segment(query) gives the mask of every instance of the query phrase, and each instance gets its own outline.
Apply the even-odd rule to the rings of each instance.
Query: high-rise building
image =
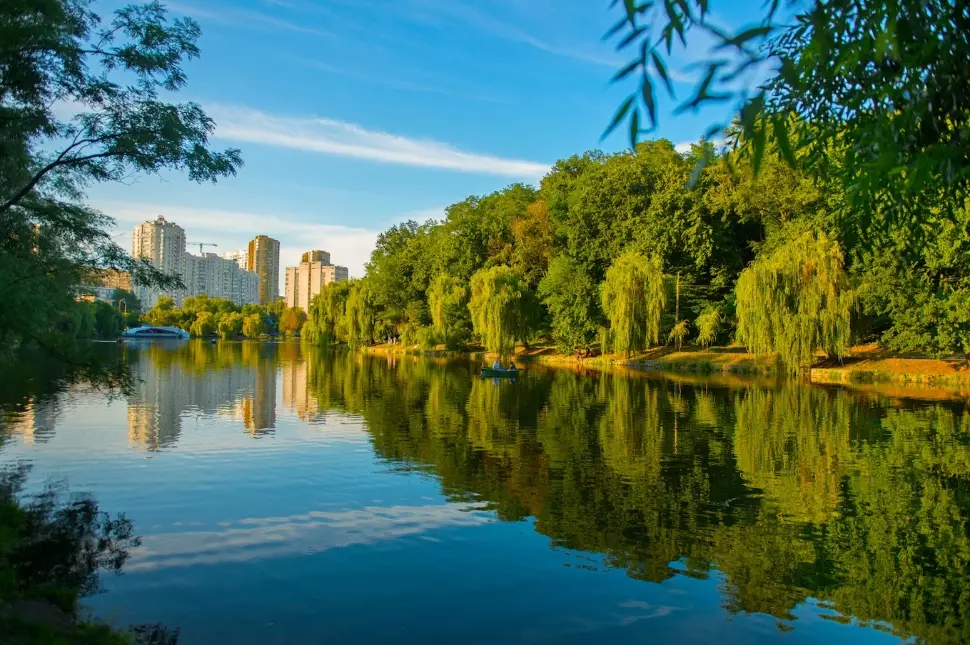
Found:
[[[183,276],[185,257],[185,231],[176,224],[167,221],[160,215],[156,220],[143,222],[134,228],[132,238],[132,257],[137,258],[144,258],[155,268],[169,275]],[[177,302],[181,302],[181,294],[174,292],[167,292],[153,288],[137,287],[136,294],[145,309],[151,308],[162,294],[172,296]]]
[[[299,307],[308,312],[313,298],[320,293],[323,287],[332,282],[344,281],[348,279],[348,271],[346,267],[330,265],[330,253],[320,250],[314,250],[303,254],[301,263],[295,267],[287,267],[285,277],[285,299],[288,307]]]
[[[234,261],[213,253],[207,253],[197,256],[186,253],[183,281],[186,286],[186,295],[207,295],[213,298],[225,298],[238,305],[255,304],[258,300],[258,278],[254,272],[244,270]]]
[[[222,257],[226,259],[234,262],[242,269],[248,271],[253,271],[248,265],[248,249],[242,249],[235,251],[225,252]]]
[[[258,278],[258,304],[268,304],[277,300],[279,293],[279,255],[280,245],[279,241],[264,235],[259,235],[249,242],[247,257],[247,269],[256,273]]]
[[[320,262],[326,265],[330,264],[331,257],[328,252],[321,250],[312,250],[302,254],[301,262]]]

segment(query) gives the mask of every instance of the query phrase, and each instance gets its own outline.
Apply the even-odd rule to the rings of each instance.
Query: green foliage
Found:
[[[257,338],[261,335],[268,332],[268,327],[263,316],[258,311],[244,316],[242,324],[242,334],[249,338]]]
[[[238,150],[212,151],[207,141],[215,126],[197,103],[170,104],[159,95],[171,96],[185,85],[184,62],[198,56],[199,26],[189,18],[170,20],[160,2],[122,8],[102,22],[87,0],[11,1],[0,7],[0,192],[0,301],[0,350],[7,358],[25,343],[35,343],[60,355],[78,330],[62,323],[79,285],[94,272],[112,268],[131,272],[136,283],[166,287],[179,287],[179,279],[159,273],[144,262],[130,258],[109,236],[114,221],[83,204],[84,188],[92,182],[113,182],[141,173],[183,170],[195,181],[212,181],[234,172],[241,162]],[[73,116],[60,118],[58,105],[69,105]]]
[[[758,259],[740,275],[737,287],[737,340],[757,354],[777,352],[779,359],[792,373],[810,365],[818,349],[840,358],[846,354],[851,340],[850,320],[855,298],[844,267],[844,260],[839,244],[824,234],[809,231],[795,237],[769,254]]]
[[[469,288],[459,280],[446,274],[439,274],[431,284],[428,294],[428,301],[434,334],[437,338],[442,340],[448,349],[460,349],[466,345],[470,337],[472,330],[471,320],[468,307],[469,299]]]
[[[109,339],[116,338],[124,328],[125,320],[121,313],[117,308],[106,302],[97,301],[92,304],[94,316],[94,335],[99,338],[104,339]]]
[[[552,261],[545,276],[539,284],[539,294],[551,317],[552,335],[559,351],[567,354],[580,353],[584,355],[588,354],[596,340],[600,320],[602,315],[598,307],[597,288],[589,276],[578,263],[566,256],[559,256]]]
[[[603,310],[610,323],[614,351],[627,353],[644,350],[651,343],[659,342],[661,317],[666,307],[667,295],[661,261],[657,256],[648,258],[635,251],[628,251],[619,257],[607,272],[602,291]]]
[[[330,344],[346,338],[346,319],[345,315],[346,305],[352,286],[350,282],[335,282],[324,286],[320,293],[312,300],[308,319],[301,333],[302,341],[312,344]]]
[[[715,305],[707,308],[699,315],[695,321],[695,326],[698,330],[697,343],[704,347],[709,347],[715,343],[719,334],[723,320],[721,307]]]
[[[499,354],[504,357],[512,353],[516,340],[527,340],[529,315],[527,310],[530,304],[528,289],[521,277],[507,266],[498,266],[488,269],[481,269],[472,276],[470,284],[471,295],[468,305],[474,331],[481,339],[487,351]]]
[[[215,315],[207,311],[201,311],[196,316],[189,329],[191,336],[198,338],[207,338],[213,335],[218,330],[218,323]]]
[[[423,349],[434,349],[438,344],[437,334],[434,328],[426,326],[417,329],[414,335],[416,343]]]
[[[377,319],[376,300],[369,283],[365,280],[358,280],[353,283],[347,296],[344,317],[344,325],[346,330],[348,343],[354,347],[373,344],[376,328]]]
[[[685,319],[676,323],[672,328],[668,336],[668,342],[673,342],[677,350],[682,349],[683,341],[687,336],[689,332],[689,323]]]
[[[217,326],[218,332],[221,338],[225,340],[232,339],[243,333],[242,332],[244,317],[241,313],[235,312],[224,314],[219,318]]]
[[[307,314],[302,308],[296,307],[285,309],[279,319],[279,330],[282,334],[293,335],[300,333],[308,318]]]

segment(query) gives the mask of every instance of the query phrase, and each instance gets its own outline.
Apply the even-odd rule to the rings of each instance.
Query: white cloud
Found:
[[[549,164],[504,158],[461,151],[449,145],[429,139],[413,139],[385,132],[369,130],[351,123],[326,118],[278,116],[243,107],[209,104],[205,108],[217,125],[216,136],[231,141],[266,144],[328,155],[370,160],[385,163],[434,168],[536,180],[542,177],[549,169]]]
[[[698,143],[698,139],[693,141],[685,141],[674,144],[675,149],[678,153],[685,154],[690,153],[692,146]],[[726,144],[725,138],[718,137],[711,140],[716,149],[720,150],[724,148]]]
[[[119,233],[129,231],[134,225],[161,215],[185,229],[188,241],[216,243],[220,253],[244,248],[255,235],[264,234],[280,241],[281,294],[285,267],[297,265],[303,252],[314,249],[322,249],[330,252],[334,264],[347,266],[352,277],[363,277],[365,264],[374,248],[379,231],[362,228],[299,221],[286,213],[257,213],[144,203],[101,201],[92,205],[117,220]],[[130,242],[119,236],[118,243],[126,248]],[[189,244],[187,251],[197,254],[199,249]],[[402,218],[413,217],[417,219],[414,214],[402,214]]]

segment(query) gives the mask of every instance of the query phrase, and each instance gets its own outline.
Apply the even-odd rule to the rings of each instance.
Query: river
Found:
[[[922,402],[830,387],[673,377],[641,373],[585,373],[532,366],[515,381],[481,379],[470,362],[362,356],[288,344],[228,343],[104,347],[128,360],[137,381],[128,395],[31,380],[4,407],[0,464],[29,463],[31,491],[55,479],[96,498],[104,510],[126,513],[143,539],[120,576],[104,575],[105,592],[85,601],[97,616],[119,624],[160,622],[181,629],[181,645],[327,643],[815,643],[970,642],[970,415],[957,401]]]

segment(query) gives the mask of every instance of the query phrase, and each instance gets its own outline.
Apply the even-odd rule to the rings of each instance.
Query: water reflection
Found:
[[[732,613],[772,615],[781,630],[798,629],[805,607],[821,607],[827,620],[856,620],[930,643],[970,642],[970,415],[961,403],[920,404],[803,385],[674,380],[643,374],[580,374],[565,370],[531,369],[516,382],[481,380],[474,365],[460,361],[378,358],[302,349],[298,344],[190,343],[174,349],[156,345],[130,351],[129,361],[140,382],[127,401],[129,441],[150,451],[177,451],[186,421],[196,415],[235,423],[261,442],[246,442],[249,451],[266,450],[282,417],[317,425],[337,416],[361,420],[374,454],[395,473],[414,471],[434,476],[445,496],[444,504],[373,503],[350,473],[343,482],[344,507],[279,513],[145,536],[144,549],[133,556],[132,572],[242,563],[399,539],[445,526],[473,528],[495,517],[508,522],[524,520],[553,547],[592,555],[584,567],[618,568],[633,580],[664,584],[683,578],[717,581],[720,604]],[[27,441],[50,436],[58,422],[58,399],[39,399],[21,406],[10,427]],[[284,481],[290,462],[280,465],[273,481],[302,495],[300,480]],[[230,489],[236,481],[207,484]],[[651,617],[660,606],[642,608]]]
[[[936,642],[970,642],[970,417],[961,405],[891,406],[857,398],[847,391],[799,386],[722,388],[685,385],[656,378],[607,375],[583,378],[567,371],[536,371],[512,387],[500,387],[469,377],[467,365],[453,364],[363,362],[347,355],[316,358],[327,366],[311,371],[313,388],[321,402],[362,415],[379,454],[392,461],[432,465],[447,492],[456,498],[479,495],[505,520],[535,517],[535,527],[556,545],[603,554],[610,565],[625,568],[631,577],[656,582],[678,575],[707,577],[714,568],[723,573],[723,603],[733,612],[762,612],[790,622],[798,605],[811,597],[830,605],[843,616],[890,625],[895,633]]]

